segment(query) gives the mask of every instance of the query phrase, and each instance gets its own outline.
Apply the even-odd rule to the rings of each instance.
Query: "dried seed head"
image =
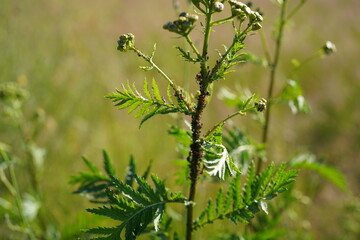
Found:
[[[117,50],[124,52],[128,51],[129,50],[134,47],[135,39],[134,35],[132,33],[128,33],[120,36],[118,42],[117,40],[118,45]]]

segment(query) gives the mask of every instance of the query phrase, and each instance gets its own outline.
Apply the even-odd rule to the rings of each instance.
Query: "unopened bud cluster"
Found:
[[[117,40],[118,45],[117,50],[124,52],[129,50],[134,47],[135,39],[134,35],[131,33],[127,33],[129,34],[124,34],[120,36],[118,42]]]
[[[172,22],[168,22],[163,25],[163,28],[171,32],[174,32],[181,35],[187,35],[194,27],[195,22],[200,18],[196,15],[194,14],[189,14],[185,12],[184,12],[180,14],[178,19]]]
[[[328,55],[333,53],[336,52],[336,48],[335,44],[329,41],[327,41],[325,45],[322,48],[322,49],[324,52],[324,53]]]
[[[263,21],[263,18],[259,12],[253,11],[251,9],[248,5],[245,4],[235,0],[229,0],[229,3],[231,7],[231,12],[234,17],[238,17],[240,21],[244,21],[247,17],[249,20],[249,25],[251,25],[251,30],[255,31],[261,29],[262,27],[260,23]]]

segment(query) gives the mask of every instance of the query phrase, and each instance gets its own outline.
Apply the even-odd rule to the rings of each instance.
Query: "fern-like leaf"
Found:
[[[180,56],[182,56],[183,57],[185,61],[191,62],[194,63],[199,62],[201,61],[197,58],[195,58],[191,57],[191,55],[189,51],[186,51],[182,48],[178,46],[176,46],[176,49],[180,52]]]
[[[97,197],[101,198],[106,205],[86,210],[91,213],[109,218],[121,222],[117,227],[103,228],[100,227],[87,230],[85,232],[95,235],[102,235],[92,239],[114,240],[112,239],[121,240],[123,235],[126,240],[133,240],[139,235],[144,232],[151,223],[154,230],[159,230],[161,220],[165,212],[165,206],[169,203],[185,203],[186,199],[181,193],[173,193],[166,189],[164,181],[160,180],[157,176],[151,174],[152,186],[147,182],[145,178],[137,175],[135,171],[136,167],[133,158],[131,158],[125,181],[121,181],[115,176],[115,172],[108,155],[104,151],[103,156],[106,175],[101,173],[89,160],[84,159],[89,168],[92,173],[80,173],[80,175],[73,178],[72,183],[80,184],[79,189],[74,193],[85,193],[93,198]],[[136,190],[133,186],[136,181],[138,187]],[[147,170],[143,176],[149,174]]]
[[[134,114],[134,118],[142,117],[143,118],[140,124],[140,126],[146,121],[152,117],[159,114],[165,114],[178,112],[189,113],[187,109],[183,104],[179,105],[175,105],[171,98],[171,94],[167,94],[169,103],[166,102],[165,98],[161,96],[159,88],[154,78],[151,83],[151,92],[149,89],[149,83],[144,79],[143,89],[145,96],[139,93],[134,84],[131,87],[128,81],[126,86],[123,85],[121,90],[116,90],[116,92],[107,95],[106,97],[112,100],[119,109],[123,109],[128,108],[128,114],[138,111]]]
[[[267,213],[267,205],[265,200],[269,200],[286,190],[286,186],[294,181],[297,172],[293,170],[286,170],[286,164],[282,164],[276,171],[274,165],[272,164],[266,168],[263,172],[257,175],[255,173],[254,164],[251,164],[247,174],[244,188],[240,183],[240,177],[239,173],[230,183],[229,188],[225,195],[222,189],[220,189],[217,195],[215,204],[211,201],[208,202],[208,206],[203,210],[198,219],[195,220],[192,228],[197,229],[216,220],[227,218],[234,223],[242,222],[247,223],[254,215],[262,210]]]

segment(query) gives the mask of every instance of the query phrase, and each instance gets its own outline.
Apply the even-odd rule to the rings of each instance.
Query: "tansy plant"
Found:
[[[271,86],[266,100],[244,90],[243,94],[233,98],[227,97],[226,101],[236,106],[238,110],[213,126],[203,126],[204,109],[210,106],[211,89],[221,84],[226,75],[233,71],[236,65],[254,60],[253,56],[243,52],[248,36],[257,34],[262,27],[263,17],[261,12],[252,9],[250,3],[246,4],[235,0],[224,1],[206,0],[191,0],[195,13],[180,12],[178,18],[163,25],[163,29],[185,40],[189,50],[177,46],[180,56],[186,61],[199,66],[197,74],[191,78],[197,83],[197,92],[188,92],[154,62],[155,47],[150,55],[140,50],[135,43],[135,36],[130,33],[119,36],[117,49],[122,53],[133,52],[149,64],[142,70],[154,70],[158,72],[159,80],[144,81],[142,90],[137,89],[133,83],[127,82],[119,89],[106,96],[120,109],[126,109],[136,118],[140,118],[140,126],[156,115],[174,114],[190,127],[172,126],[168,131],[179,141],[179,149],[184,158],[185,168],[181,172],[187,180],[182,184],[188,184],[188,192],[173,192],[154,174],[150,174],[150,168],[143,174],[136,173],[135,159],[131,159],[125,178],[121,180],[116,176],[108,154],[103,152],[106,174],[101,173],[88,159],[84,159],[91,172],[87,173],[83,172],[72,178],[72,182],[80,185],[76,192],[85,195],[102,206],[87,210],[92,213],[111,218],[119,223],[113,226],[91,228],[85,231],[98,239],[118,240],[123,239],[132,240],[143,234],[148,234],[150,239],[182,239],[191,240],[195,232],[216,221],[229,221],[235,224],[249,224],[256,215],[261,212],[271,215],[267,205],[279,194],[285,192],[296,177],[297,171],[289,169],[289,164],[283,163],[277,166],[269,160],[264,167],[266,156],[266,146],[270,115],[269,109],[272,104],[278,102],[287,102],[297,111],[306,110],[307,105],[302,99],[301,89],[295,80],[289,81],[280,97],[273,96],[272,88],[275,78],[284,26],[287,20],[285,12],[287,1],[279,1],[281,12],[274,60],[269,57],[264,65],[271,70]],[[264,134],[263,141],[257,144],[245,136],[236,128],[223,128],[230,119],[249,115],[261,120]],[[209,43],[214,32],[213,27],[228,24],[234,29],[231,40],[210,63]],[[204,207],[197,203],[196,195],[200,177],[218,179],[223,185]],[[186,210],[185,232],[174,231],[171,215],[167,213],[167,205],[178,204]],[[202,43],[197,46],[191,38],[194,29],[202,33]],[[167,93],[163,93],[159,90],[158,83],[161,79],[168,83]],[[332,46],[329,42],[321,53],[330,53]],[[294,11],[299,9],[305,1],[301,1]],[[299,61],[296,70],[302,65]],[[194,208],[199,214],[194,213]]]

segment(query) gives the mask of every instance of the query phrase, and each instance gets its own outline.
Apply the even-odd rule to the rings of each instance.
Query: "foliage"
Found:
[[[229,191],[225,194],[221,188],[217,194],[215,207],[212,200],[209,200],[207,208],[202,212],[194,224],[195,229],[199,228],[216,220],[226,218],[235,223],[240,222],[247,223],[251,218],[262,209],[267,215],[268,213],[266,200],[271,200],[279,194],[287,190],[285,186],[295,181],[296,171],[293,170],[285,171],[286,164],[282,164],[276,172],[273,163],[259,175],[255,174],[254,164],[251,164],[244,187],[242,189],[240,182],[240,175],[232,179],[232,180],[229,184]]]
[[[119,109],[129,108],[128,113],[129,114],[140,108],[133,118],[143,117],[140,126],[147,120],[155,115],[160,114],[165,114],[179,112],[188,113],[187,109],[183,106],[178,106],[174,105],[170,92],[170,89],[168,89],[168,104],[160,94],[159,88],[154,78],[151,83],[151,87],[152,91],[150,92],[148,88],[148,83],[145,79],[143,89],[146,97],[142,96],[138,91],[134,85],[130,86],[129,82],[127,82],[127,86],[122,86],[122,91],[118,90],[114,93],[107,95],[106,97],[112,100]]]
[[[186,187],[189,192],[186,198],[183,193],[174,193],[165,188],[165,183],[151,173],[152,185],[146,180],[149,170],[142,178],[135,173],[135,161],[131,158],[125,181],[120,181],[116,176],[107,154],[104,152],[105,176],[84,157],[84,160],[91,172],[74,176],[71,182],[80,185],[76,193],[83,194],[102,207],[87,209],[91,213],[107,217],[120,222],[116,227],[96,227],[85,231],[90,234],[101,235],[98,239],[136,239],[140,234],[147,233],[151,239],[169,239],[173,231],[173,239],[182,239],[181,233],[172,230],[172,219],[166,217],[166,206],[171,203],[181,203],[186,213],[186,230],[184,234],[186,240],[191,240],[195,231],[217,220],[227,219],[236,224],[248,224],[249,231],[244,234],[234,233],[223,237],[227,239],[270,239],[283,233],[276,228],[282,213],[294,200],[292,193],[297,172],[294,168],[306,168],[318,172],[345,190],[345,182],[340,173],[330,167],[315,163],[312,158],[299,156],[288,163],[283,161],[277,169],[274,163],[267,164],[267,150],[271,111],[274,105],[283,101],[289,105],[293,113],[308,113],[310,108],[306,101],[299,81],[295,80],[295,72],[303,65],[297,61],[282,90],[277,96],[274,89],[285,26],[289,20],[300,8],[304,0],[287,16],[287,1],[277,1],[280,10],[279,22],[276,27],[274,56],[272,57],[263,39],[265,54],[264,58],[245,52],[246,39],[260,30],[264,19],[259,9],[252,10],[252,3],[245,4],[235,0],[224,1],[204,0],[191,1],[197,15],[184,12],[179,14],[178,18],[163,25],[164,29],[184,39],[190,50],[176,46],[183,61],[199,65],[199,71],[195,76],[198,91],[189,94],[171,78],[154,61],[156,47],[150,55],[145,54],[135,45],[135,36],[130,33],[120,35],[117,49],[122,52],[132,51],[149,64],[144,70],[155,70],[168,84],[167,99],[161,95],[157,82],[153,78],[150,91],[147,79],[143,85],[144,96],[129,82],[119,90],[106,96],[120,109],[128,109],[128,114],[136,111],[134,118],[142,117],[140,126],[153,116],[177,113],[176,118],[190,127],[187,131],[181,126],[172,126],[168,132],[177,140],[183,169],[178,174],[183,179],[188,179]],[[203,116],[210,102],[213,86],[219,84],[230,73],[234,72],[234,65],[252,62],[268,69],[270,77],[267,100],[243,88],[238,95],[229,90],[223,90],[223,99],[228,105],[235,106],[237,110],[204,132]],[[210,179],[228,186],[227,192],[221,187],[214,200],[210,199],[205,208],[198,217],[194,216],[194,208],[198,202],[196,198],[197,188],[201,179]],[[224,51],[218,51],[214,61],[210,61],[209,44],[214,27],[230,23],[234,33],[230,44],[224,46]],[[261,141],[256,141],[236,127],[223,129],[224,125],[237,116],[245,117],[249,112],[260,124],[262,135]],[[193,29],[200,29],[203,44],[200,51],[192,39]],[[334,52],[335,47],[328,42],[320,51],[322,55]],[[279,193],[285,193],[285,198],[276,205],[272,201]],[[231,10],[221,15],[217,15],[225,9],[225,5]],[[265,212],[267,216],[274,214],[274,218],[265,217],[259,212]],[[245,179],[244,184],[239,183],[241,179]],[[200,21],[200,27],[196,25]]]

